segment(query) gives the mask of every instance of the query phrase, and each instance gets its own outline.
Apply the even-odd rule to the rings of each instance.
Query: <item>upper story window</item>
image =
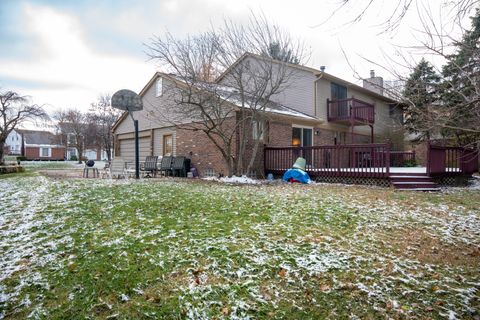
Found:
[[[67,133],[67,142],[69,145],[73,145],[77,143],[75,134],[71,133]]]
[[[159,77],[156,82],[156,97],[158,97],[162,96],[163,92],[163,79],[160,77]]]
[[[345,86],[337,84],[332,82],[331,85],[331,99],[334,100],[338,100],[347,99],[347,89]]]

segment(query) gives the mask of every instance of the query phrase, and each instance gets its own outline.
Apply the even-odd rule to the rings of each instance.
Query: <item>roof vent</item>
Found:
[[[320,70],[321,72],[325,72],[326,67],[324,66],[320,66]]]
[[[375,78],[375,70],[370,70],[370,78]]]

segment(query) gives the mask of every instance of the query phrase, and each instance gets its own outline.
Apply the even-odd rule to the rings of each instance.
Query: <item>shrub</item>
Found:
[[[77,161],[78,159],[76,155],[72,155],[70,158],[70,161]]]
[[[408,160],[407,160],[403,162],[403,166],[406,167],[413,167],[417,166],[416,160],[412,159]]]

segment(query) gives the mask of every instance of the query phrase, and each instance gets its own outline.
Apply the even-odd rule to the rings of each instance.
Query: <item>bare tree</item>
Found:
[[[463,146],[476,146],[480,152],[480,89],[479,81],[480,49],[480,0],[440,1],[441,10],[445,15],[442,19],[438,19],[438,13],[434,13],[425,0],[402,0],[387,21],[375,21],[382,32],[390,33],[399,27],[407,13],[413,11],[417,16],[420,26],[414,31],[416,35],[411,46],[397,46],[394,58],[386,57],[385,62],[381,63],[364,58],[369,62],[386,71],[399,82],[404,84],[403,89],[385,88],[389,95],[402,103],[406,110],[408,130],[419,134],[418,138],[446,139],[451,143]],[[418,59],[419,55],[422,58],[430,58],[431,69],[429,73],[438,75],[434,82],[418,75],[419,67],[427,62]],[[373,0],[366,5],[360,6],[361,10],[350,23],[357,23],[379,1]],[[344,10],[347,6],[355,4],[355,0],[345,0],[334,14]],[[471,16],[471,24],[467,26],[465,22],[467,16]],[[435,94],[430,93],[435,86]],[[429,99],[424,99],[427,92]]]
[[[15,129],[20,124],[27,119],[44,118],[48,117],[43,108],[37,105],[27,103],[30,102],[26,96],[22,96],[13,91],[7,91],[5,92],[0,92],[0,164],[4,164],[4,146],[7,138],[11,131]]]
[[[429,14],[431,10],[428,0],[401,0],[395,1],[391,9],[385,9],[385,5],[384,1],[378,0],[370,0],[366,1],[360,0],[340,0],[338,5],[325,20],[314,26],[315,27],[323,26],[328,22],[336,20],[342,21],[343,26],[350,26],[363,20],[367,20],[367,17],[370,12],[374,12],[376,16],[372,23],[378,27],[379,33],[394,33],[402,24],[404,19],[408,13],[413,11],[420,15]],[[464,17],[468,17],[478,6],[480,2],[479,0],[440,0],[435,4],[442,8],[446,16],[450,16],[454,23],[459,23]],[[379,18],[377,14],[380,10],[383,14],[383,18]],[[340,15],[342,15],[342,19],[335,19]],[[350,17],[345,19],[346,14]]]
[[[67,109],[55,112],[54,117],[57,121],[57,125],[63,140],[66,145],[73,147],[77,150],[78,158],[78,163],[82,163],[82,157],[84,153],[86,144],[89,142],[87,140],[89,128],[88,115],[76,109]]]
[[[96,125],[96,139],[101,150],[105,150],[107,157],[108,161],[110,161],[112,156],[111,152],[113,147],[113,140],[112,129],[113,125],[117,119],[121,116],[122,112],[120,110],[116,109],[111,106],[111,94],[104,94],[100,95],[97,101],[91,104],[89,118],[92,124]]]
[[[230,20],[225,20],[222,26],[205,33],[183,39],[177,39],[168,33],[161,37],[154,37],[148,46],[150,58],[158,62],[168,72],[173,72],[178,80],[177,84],[176,106],[172,106],[162,117],[170,117],[169,122],[185,129],[203,131],[222,154],[229,169],[229,175],[234,174],[238,175],[248,173],[254,164],[258,149],[263,141],[252,137],[252,127],[259,137],[265,133],[265,123],[268,119],[271,98],[283,92],[295,75],[295,68],[291,68],[287,61],[277,60],[263,56],[270,50],[273,42],[283,52],[287,52],[289,57],[299,63],[305,61],[306,55],[303,43],[294,39],[285,31],[269,23],[265,17],[252,15],[248,25],[237,24]],[[256,56],[253,60],[244,59],[241,63],[235,64],[246,52]],[[221,75],[215,82],[211,82],[212,75]],[[184,120],[190,118],[190,124]]]

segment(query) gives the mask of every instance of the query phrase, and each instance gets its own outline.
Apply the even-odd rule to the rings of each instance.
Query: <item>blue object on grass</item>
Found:
[[[287,170],[283,176],[282,180],[286,182],[292,181],[290,179],[306,184],[310,184],[311,182],[309,175],[305,171],[298,169],[293,168],[288,170]]]

